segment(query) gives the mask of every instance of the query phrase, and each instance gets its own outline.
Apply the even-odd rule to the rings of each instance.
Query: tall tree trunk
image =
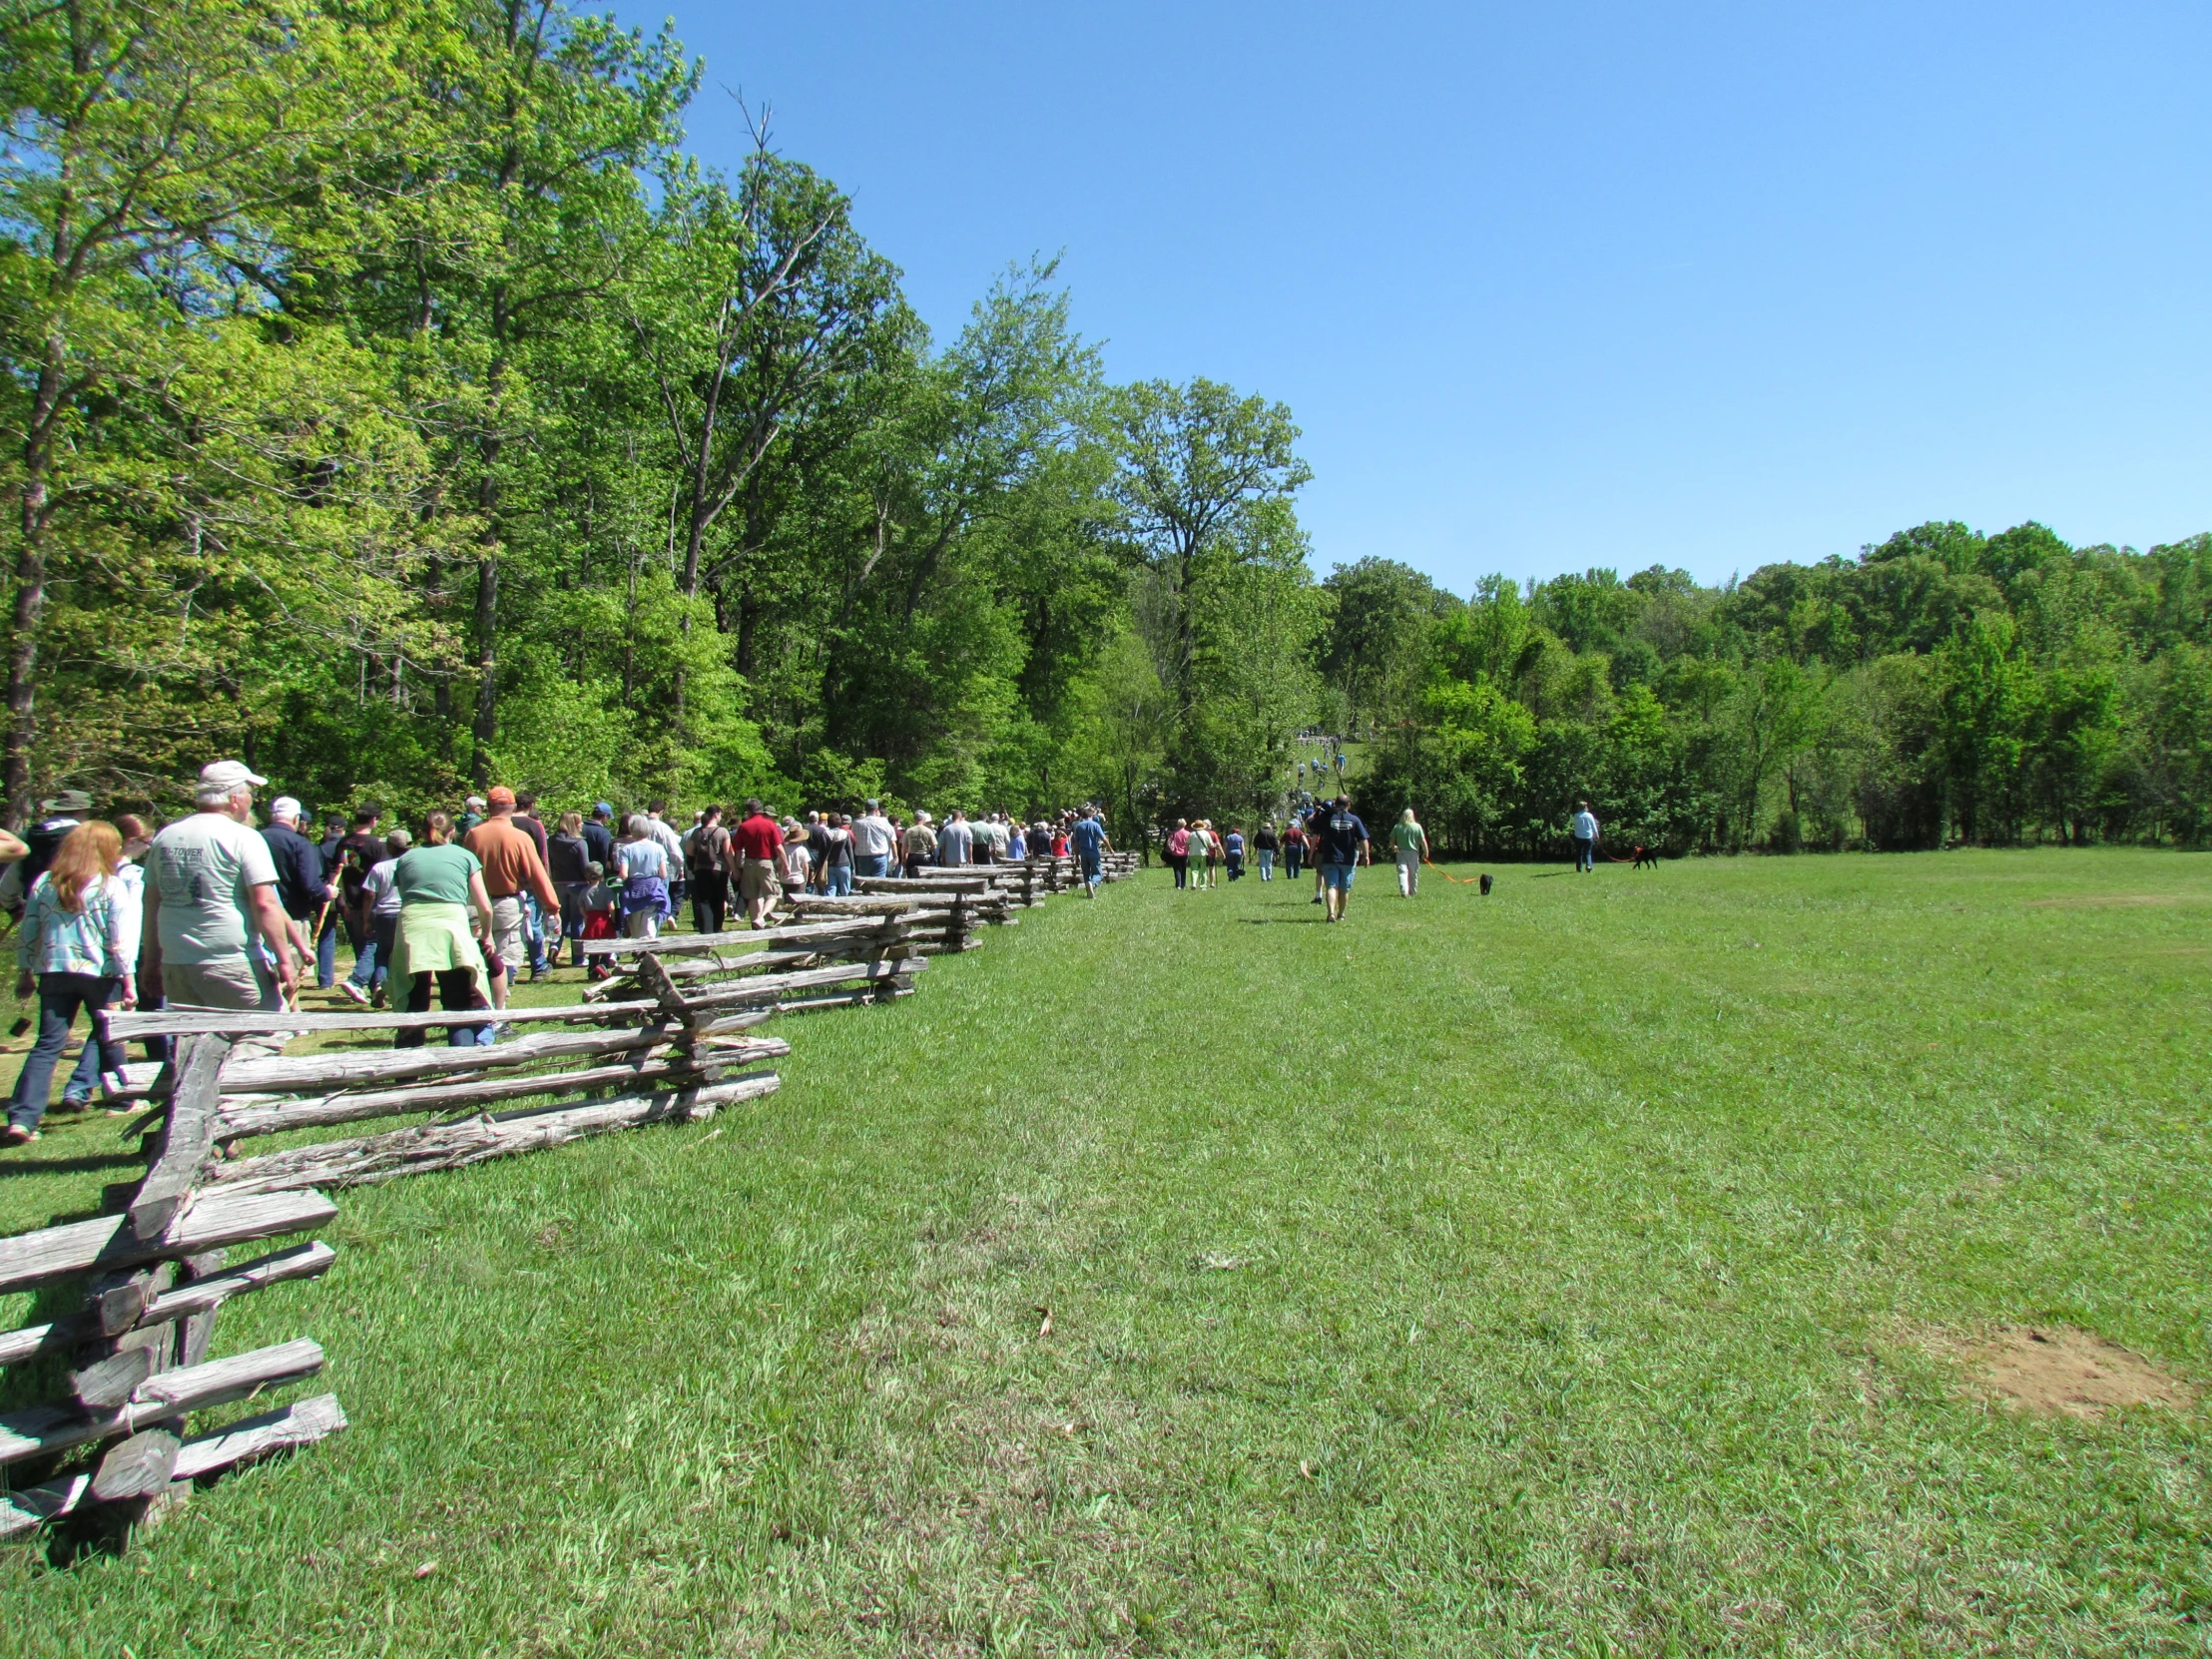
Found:
[[[474,624],[477,649],[478,687],[473,725],[472,782],[481,790],[489,784],[490,750],[496,738],[496,611],[498,564],[493,556],[478,560]]]
[[[9,823],[19,826],[28,822],[32,809],[31,757],[36,735],[35,697],[41,624],[47,588],[47,523],[53,429],[61,398],[63,375],[63,339],[58,325],[49,331],[46,359],[41,368],[24,449],[25,476],[21,494],[20,536],[6,697],[7,713],[4,767],[0,773]]]

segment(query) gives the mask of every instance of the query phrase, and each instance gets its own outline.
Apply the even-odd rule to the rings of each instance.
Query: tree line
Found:
[[[1951,521],[1905,530],[1851,558],[1769,565],[1718,588],[1656,565],[1622,579],[1609,568],[1523,585],[1492,577],[1462,603],[1403,565],[1374,559],[1334,573],[1325,669],[1344,718],[1374,739],[1365,774],[1371,805],[1417,805],[1435,841],[1463,851],[1510,855],[1554,850],[1575,798],[1598,805],[1611,839],[1680,851],[2141,841],[2202,845],[2212,831],[2212,536],[2138,551],[2102,545],[2075,549],[2035,522],[1986,536]]]
[[[762,116],[749,154],[726,173],[685,154],[681,123],[704,78],[677,40],[537,0],[0,0],[0,64],[13,121],[0,179],[0,414],[6,441],[7,684],[0,781],[15,819],[63,784],[112,804],[172,807],[202,760],[236,754],[311,804],[420,809],[497,779],[564,801],[764,797],[1027,809],[1101,798],[1124,828],[1177,792],[1226,788],[1251,799],[1324,697],[1315,653],[1324,609],[1292,500],[1306,476],[1287,408],[1206,380],[1111,384],[1046,260],[1010,266],[952,340],[933,339],[832,182],[778,149]]]

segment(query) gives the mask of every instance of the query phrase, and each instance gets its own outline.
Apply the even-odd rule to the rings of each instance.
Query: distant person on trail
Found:
[[[1223,846],[1228,879],[1234,883],[1244,872],[1246,841],[1242,831],[1232,826],[1223,836]]]
[[[651,822],[645,815],[633,815],[626,821],[624,838],[616,845],[616,885],[620,888],[623,936],[633,938],[656,938],[663,919],[675,913],[670,881],[673,862],[661,839],[652,832]]]
[[[1275,862],[1280,843],[1280,838],[1274,820],[1263,820],[1254,834],[1252,841],[1261,879],[1272,882]]]
[[[1317,802],[1306,818],[1305,828],[1309,861],[1314,875],[1314,891],[1311,902],[1318,905],[1326,905],[1324,867],[1326,860],[1326,831],[1332,809],[1330,803],[1325,799]]]
[[[754,797],[745,802],[746,815],[734,834],[739,864],[740,897],[747,907],[748,920],[756,929],[765,927],[782,890],[778,880],[778,861],[786,838],[774,820],[767,815],[760,800]]]
[[[1402,813],[1400,821],[1391,828],[1390,836],[1401,896],[1408,897],[1416,895],[1421,863],[1429,856],[1429,844],[1412,809],[1408,808]]]
[[[1594,866],[1594,854],[1599,838],[1599,827],[1586,801],[1581,801],[1570,822],[1570,834],[1574,847],[1576,873],[1590,872]]]
[[[904,874],[908,879],[920,877],[932,862],[937,848],[937,837],[928,812],[916,809],[913,822],[903,833]]]
[[[722,931],[727,911],[730,884],[729,867],[733,842],[730,832],[722,826],[723,809],[711,805],[705,810],[700,823],[686,836],[685,856],[690,875],[690,891],[696,932],[711,933]]]
[[[1288,821],[1282,832],[1287,878],[1295,880],[1301,872],[1307,847],[1305,830],[1298,817],[1294,812]]]
[[[855,875],[861,877],[882,877],[889,874],[891,860],[898,848],[899,833],[882,813],[879,801],[871,799],[864,802],[864,813],[851,824]]]
[[[1328,920],[1334,923],[1343,919],[1358,864],[1372,855],[1370,837],[1366,824],[1353,813],[1349,796],[1338,796],[1324,826],[1321,866],[1326,896],[1325,906]]]
[[[1104,826],[1095,810],[1076,822],[1070,833],[1069,839],[1080,867],[1087,897],[1095,898],[1096,889],[1102,878],[1102,856],[1111,845]]]
[[[371,864],[362,886],[370,935],[350,974],[337,988],[359,1005],[382,1007],[386,999],[390,963],[395,949],[401,902],[396,885],[397,859],[413,846],[411,832],[399,826],[380,841],[381,856]]]
[[[1180,890],[1186,888],[1188,879],[1188,866],[1193,844],[1193,833],[1187,822],[1179,818],[1175,828],[1166,838],[1164,845],[1166,858],[1174,873],[1174,886]]]
[[[944,867],[962,867],[971,863],[975,832],[962,810],[954,809],[938,836],[938,863]]]
[[[594,883],[590,865],[602,861],[594,858],[582,815],[573,811],[560,817],[557,830],[548,837],[548,872],[561,903],[561,934],[571,942],[571,966],[584,967],[583,932],[586,916],[585,895]]]

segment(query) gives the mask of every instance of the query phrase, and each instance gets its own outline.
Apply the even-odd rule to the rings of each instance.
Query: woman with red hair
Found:
[[[115,826],[95,819],[71,830],[28,895],[18,934],[18,997],[30,996],[35,984],[40,1000],[40,1034],[19,1075],[8,1109],[8,1125],[0,1140],[14,1146],[37,1140],[48,1102],[52,1076],[80,1007],[90,1013],[103,1078],[117,1081],[124,1062],[123,1045],[108,1037],[105,1014],[110,1005],[135,1005],[135,963],[128,958],[128,893],[117,876],[123,840]]]

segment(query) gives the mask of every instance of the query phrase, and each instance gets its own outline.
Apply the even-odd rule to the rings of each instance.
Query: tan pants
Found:
[[[243,954],[210,962],[189,964],[170,961],[163,962],[163,999],[167,1010],[190,1010],[279,1012],[282,1005],[276,982],[254,956]],[[239,1057],[273,1056],[280,1051],[289,1035],[276,1032],[234,1043],[233,1054]]]

